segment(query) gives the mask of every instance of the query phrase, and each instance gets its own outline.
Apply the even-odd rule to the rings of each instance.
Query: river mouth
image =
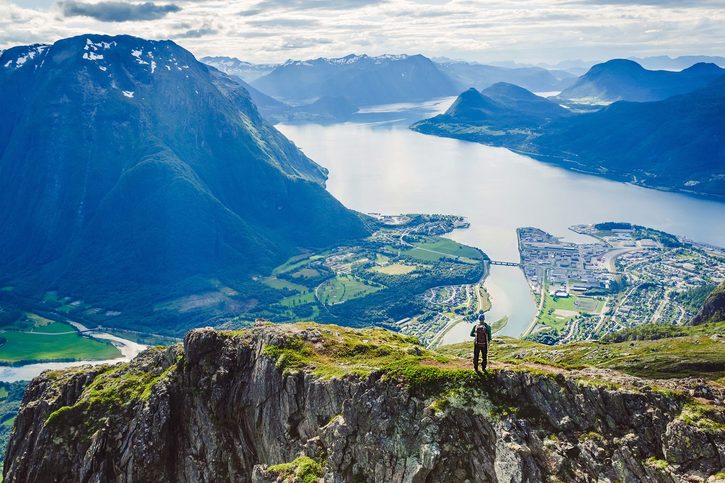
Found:
[[[592,241],[567,229],[572,225],[614,221],[625,221],[655,228],[702,242],[725,247],[725,226],[712,221],[725,219],[725,203],[630,185],[549,165],[502,148],[420,134],[407,129],[411,123],[420,119],[421,105],[413,109],[415,119],[397,105],[390,108],[387,120],[381,113],[387,113],[383,105],[375,107],[375,122],[351,122],[325,125],[311,124],[281,124],[276,127],[297,145],[311,158],[329,170],[328,190],[347,207],[363,212],[398,213],[439,213],[465,216],[471,224],[470,228],[453,232],[448,236],[459,242],[479,248],[496,260],[519,261],[516,227],[534,226],[572,242]],[[515,267],[493,267],[485,284],[493,300],[489,319],[494,321],[503,316],[510,318],[501,335],[520,336],[535,315],[535,302],[521,270]],[[470,325],[464,322],[450,330],[443,338],[443,344],[469,340]],[[430,116],[447,108],[446,101],[426,104]]]

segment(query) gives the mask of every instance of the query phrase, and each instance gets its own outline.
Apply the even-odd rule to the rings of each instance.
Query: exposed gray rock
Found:
[[[323,380],[307,372],[283,373],[263,351],[268,344],[281,344],[290,328],[259,327],[238,335],[222,334],[206,328],[190,332],[181,346],[146,351],[125,368],[84,368],[41,375],[29,385],[7,452],[4,474],[6,482],[209,482],[236,481],[261,483],[285,478],[269,467],[306,456],[320,463],[322,480],[333,483],[360,481],[395,482],[479,481],[518,482],[561,481],[703,481],[725,466],[725,437],[721,430],[704,430],[679,418],[686,400],[665,392],[617,388],[576,381],[573,377],[506,367],[492,372],[481,386],[426,397],[378,371],[367,377],[350,376]],[[117,391],[128,399],[79,407],[81,395],[90,385],[124,380],[98,376],[115,370],[129,380],[136,374],[145,380],[132,397],[126,388]],[[315,344],[324,344],[324,337],[314,329],[296,330],[297,335]]]

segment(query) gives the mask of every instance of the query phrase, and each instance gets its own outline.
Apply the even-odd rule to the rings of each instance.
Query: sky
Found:
[[[619,57],[640,57],[658,55],[725,55],[725,0],[556,0],[256,0],[234,1],[208,0],[61,0],[0,0],[0,48],[32,43],[49,43],[65,37],[86,33],[129,34],[152,39],[172,39],[198,56],[225,55],[259,63],[322,57],[340,57],[350,53],[375,55],[405,53],[486,62],[512,61],[533,64],[554,64],[559,61],[573,59],[596,61]]]

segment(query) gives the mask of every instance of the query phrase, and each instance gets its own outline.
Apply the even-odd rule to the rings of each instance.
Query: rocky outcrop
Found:
[[[408,482],[469,481],[531,482],[546,481],[705,481],[725,466],[725,443],[719,401],[698,400],[648,386],[632,389],[527,367],[501,367],[480,378],[466,368],[468,362],[426,351],[407,338],[376,330],[355,330],[309,324],[259,327],[231,334],[202,329],[189,332],[182,346],[147,351],[126,365],[45,373],[31,383],[17,417],[3,473],[7,482],[289,481],[296,480]],[[366,361],[386,361],[378,367],[365,366]]]
[[[725,321],[725,282],[723,282],[711,292],[700,310],[691,321],[691,325],[697,325],[705,323]]]

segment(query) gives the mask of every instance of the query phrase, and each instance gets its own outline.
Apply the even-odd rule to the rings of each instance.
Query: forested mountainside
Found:
[[[574,83],[562,91],[558,97],[562,99],[604,103],[624,100],[640,102],[662,100],[673,96],[687,93],[704,87],[725,73],[725,69],[711,63],[694,63],[679,71],[657,70],[648,70],[632,60],[614,59],[594,66]]]
[[[209,292],[240,293],[256,273],[264,273],[306,248],[326,247],[369,233],[360,215],[345,208],[324,189],[326,170],[312,161],[260,116],[248,93],[237,81],[197,61],[189,52],[170,41],[150,41],[128,36],[83,35],[44,45],[10,48],[0,56],[0,104],[5,108],[0,123],[0,255],[1,278],[19,294],[42,299],[44,290],[57,290],[109,310],[134,316],[155,314],[158,302],[188,295],[206,296]],[[233,303],[219,301],[202,319],[239,309]],[[175,313],[160,324],[183,325],[190,315]]]

